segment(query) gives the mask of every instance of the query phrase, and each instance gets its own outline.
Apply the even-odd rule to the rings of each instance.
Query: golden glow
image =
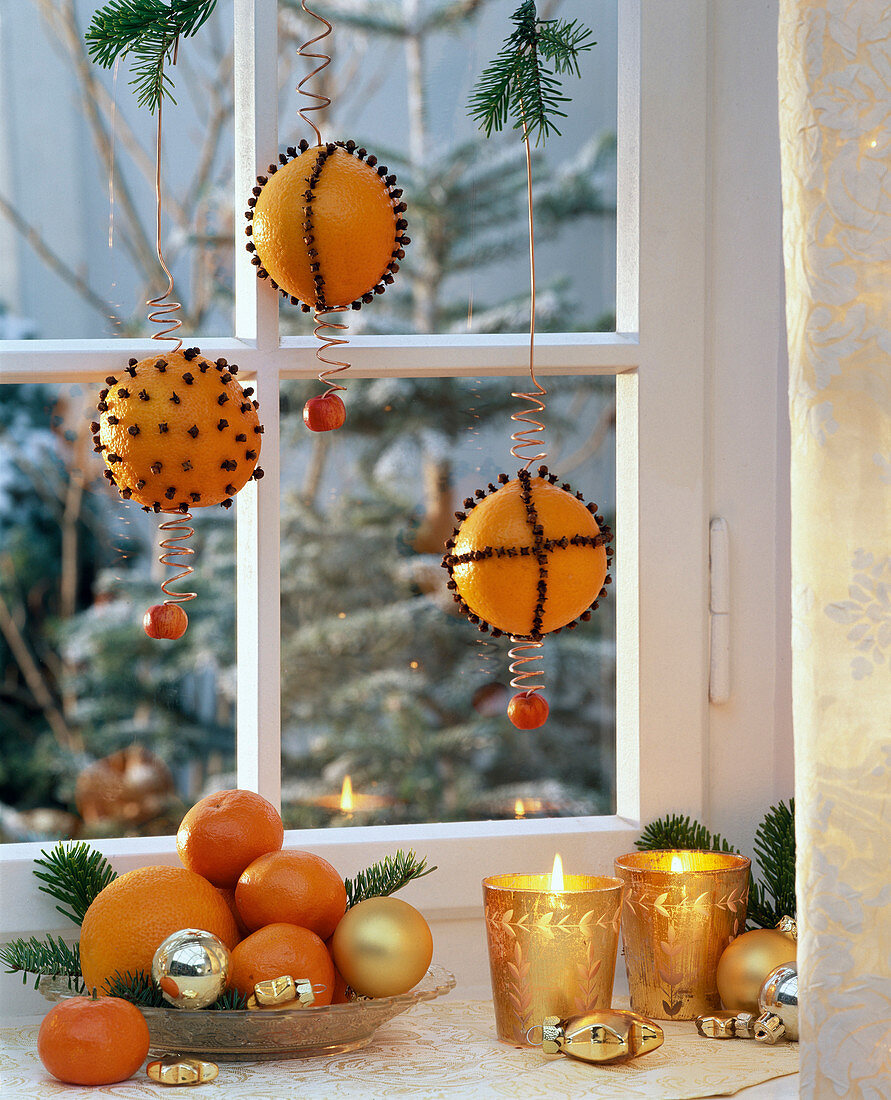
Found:
[[[518,797],[515,802],[514,810],[515,818],[519,819],[525,817],[526,809],[523,800]]]
[[[417,669],[419,666],[419,662],[415,660],[414,660],[410,662],[409,667],[413,669]]]
[[[676,854],[672,856],[670,869],[671,873],[684,873],[684,863],[682,857]]]
[[[354,807],[353,789],[350,775],[348,773],[344,778],[342,788],[340,802],[340,811],[347,813],[352,812]]]
[[[346,614],[345,612],[342,612],[338,613],[338,618],[340,619],[344,619],[346,618]]]
[[[550,890],[551,893],[560,893],[564,890],[563,867],[561,856],[558,852],[555,856],[551,875]]]

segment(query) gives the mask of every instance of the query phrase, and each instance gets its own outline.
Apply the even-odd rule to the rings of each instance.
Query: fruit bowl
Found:
[[[295,1009],[200,1011],[147,1007],[140,1008],[147,1020],[153,1053],[207,1055],[215,1061],[245,1061],[322,1056],[358,1049],[369,1045],[376,1029],[419,1002],[434,999],[451,991],[456,985],[455,976],[435,964],[413,989],[402,995],[362,1000],[329,1006]],[[40,992],[54,1002],[77,994],[68,987],[67,979],[45,977],[40,980]]]

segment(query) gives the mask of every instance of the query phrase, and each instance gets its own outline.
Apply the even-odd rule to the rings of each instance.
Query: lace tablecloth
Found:
[[[237,1097],[241,1100],[289,1100],[410,1097],[426,1100],[517,1098],[524,1100],[623,1100],[633,1098],[676,1100],[730,1095],[748,1086],[798,1072],[798,1044],[782,1044],[772,1048],[748,1040],[715,1041],[700,1037],[691,1023],[665,1023],[665,1042],[658,1051],[620,1067],[596,1067],[561,1056],[546,1056],[533,1049],[516,1049],[496,1041],[491,1002],[447,998],[419,1005],[382,1027],[366,1049],[328,1057],[251,1063],[220,1063],[220,1075],[214,1083],[197,1087],[197,1097]],[[39,1018],[30,1017],[13,1027],[0,1028],[0,1090],[5,1100],[62,1097],[77,1100],[104,1096],[136,1098],[182,1095],[182,1091],[152,1083],[142,1070],[131,1080],[97,1089],[63,1085],[48,1075],[35,1055]],[[790,1080],[787,1096],[797,1093]]]

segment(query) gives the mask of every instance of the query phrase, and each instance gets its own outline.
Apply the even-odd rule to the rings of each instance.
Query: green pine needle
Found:
[[[141,1007],[166,1007],[167,1003],[164,999],[159,988],[155,986],[151,976],[140,969],[133,973],[128,970],[123,975],[119,970],[107,978],[102,993],[129,1001],[134,1004]]]
[[[648,824],[635,845],[642,850],[658,850],[681,849],[738,853],[738,849],[730,845],[728,841],[718,834],[713,834],[698,822],[692,821],[689,816],[671,815]]]
[[[165,63],[173,63],[179,38],[195,35],[214,9],[216,0],[111,0],[96,11],[85,36],[90,57],[103,67],[110,68],[119,57],[131,56],[133,77],[130,83],[136,89],[138,106],[148,106],[152,113],[158,109],[164,96],[175,102],[172,95],[173,83],[164,71]]]
[[[496,57],[482,73],[468,101],[468,111],[489,137],[494,130],[500,132],[509,118],[514,118],[513,127],[535,136],[535,144],[543,143],[550,133],[561,134],[553,119],[566,117],[561,107],[570,101],[563,93],[559,75],[569,74],[579,76],[579,54],[595,45],[590,29],[577,21],[540,20],[533,0],[525,0],[510,17],[516,25]]]
[[[240,992],[236,989],[228,989],[212,1004],[208,1007],[208,1011],[218,1010],[222,1011],[235,1010],[247,1010],[247,998]]]
[[[57,904],[56,910],[80,926],[92,901],[116,877],[116,873],[102,854],[84,842],[65,844],[60,842],[48,854],[41,849],[41,858],[36,858],[35,863],[47,869],[45,873],[34,869],[35,877],[49,884],[38,889],[64,903],[68,910]]]
[[[435,871],[436,867],[427,867],[426,858],[418,860],[413,851],[405,852],[398,850],[394,856],[387,856],[381,861],[358,873],[354,879],[345,879],[348,909],[362,901],[372,897],[391,895],[411,881],[425,876]]]
[[[7,973],[21,972],[24,984],[30,975],[35,976],[35,990],[42,975],[67,977],[69,987],[81,993],[84,988],[80,978],[79,944],[66,944],[60,937],[55,939],[48,934],[43,942],[32,936],[29,940],[19,939],[9,942],[0,949],[0,964],[5,965]]]

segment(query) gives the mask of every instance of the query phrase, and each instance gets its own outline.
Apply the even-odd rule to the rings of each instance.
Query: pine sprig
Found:
[[[557,76],[567,74],[580,75],[578,60],[579,54],[597,44],[591,39],[591,30],[576,20],[542,20],[538,18],[534,0],[524,0],[511,17],[515,26],[495,58],[482,73],[468,100],[468,111],[489,137],[493,131],[501,131],[508,119],[513,118],[513,128],[535,136],[535,144],[543,143],[550,133],[561,134],[554,117],[567,117],[561,107],[570,101],[562,92],[562,85]]]
[[[105,988],[101,991],[103,995],[107,992],[111,996],[127,1000],[140,1007],[166,1007],[167,1003],[164,999],[159,988],[154,984],[151,975],[139,969],[135,973],[128,970],[123,975],[119,970],[105,980]]]
[[[428,868],[426,858],[418,860],[413,850],[406,853],[399,849],[394,856],[388,856],[357,874],[354,879],[346,879],[347,909],[371,897],[388,896],[394,893],[411,881],[425,876],[436,870],[436,866]]]
[[[19,939],[9,942],[0,949],[0,964],[5,965],[7,973],[22,972],[23,985],[31,975],[35,976],[35,990],[41,976],[48,975],[53,977],[64,976],[68,978],[69,988],[75,988],[77,992],[82,992],[84,987],[80,979],[81,972],[78,943],[69,945],[59,937],[55,939],[49,933],[43,942],[32,936],[29,940]]]
[[[796,909],[795,868],[796,856],[794,798],[787,805],[783,801],[770,809],[756,831],[753,848],[758,861],[761,882],[753,883],[748,906],[749,920],[760,927],[774,927],[784,915],[794,916]]]
[[[34,869],[34,876],[49,885],[38,887],[42,891],[64,903],[69,909],[56,905],[56,910],[80,926],[87,910],[94,899],[117,875],[103,855],[84,842],[65,844],[60,842],[48,854],[41,849],[41,858],[35,858],[35,863],[47,869],[45,873]]]
[[[738,854],[738,850],[719,834],[713,834],[701,824],[686,817],[674,814],[665,818],[659,819],[646,826],[636,843],[636,847],[641,850],[664,850],[673,849],[728,852]]]
[[[119,57],[131,56],[133,77],[129,83],[136,89],[138,106],[148,106],[152,114],[158,109],[164,96],[175,102],[172,93],[173,83],[163,69],[165,64],[174,62],[179,38],[195,35],[214,9],[217,0],[111,0],[96,11],[85,36],[89,54],[93,61],[106,68],[111,67]]]
[[[236,989],[228,989],[212,1004],[208,1007],[207,1011],[220,1010],[220,1011],[237,1010],[246,1010],[248,1006],[248,999],[240,992]]]

